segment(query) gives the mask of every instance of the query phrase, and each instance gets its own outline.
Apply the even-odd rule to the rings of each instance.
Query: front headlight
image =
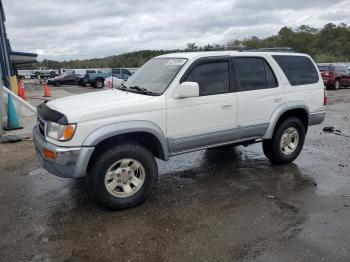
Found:
[[[45,135],[48,137],[57,141],[66,141],[70,140],[73,136],[76,128],[76,124],[61,125],[53,122],[48,121],[46,124],[45,131]]]

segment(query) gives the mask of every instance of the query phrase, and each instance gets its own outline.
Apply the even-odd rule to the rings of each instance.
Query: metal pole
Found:
[[[0,137],[3,133],[3,125],[4,107],[5,109],[3,98],[3,92],[2,87],[3,89],[2,75],[1,66],[0,68]]]

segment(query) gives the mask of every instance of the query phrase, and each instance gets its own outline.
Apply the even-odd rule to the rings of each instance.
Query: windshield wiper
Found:
[[[120,89],[124,91],[125,91],[127,87],[123,84],[125,83],[121,83],[121,88],[118,89]]]
[[[155,94],[154,93],[150,91],[145,88],[142,88],[138,86],[130,86],[129,88],[143,93],[149,95]]]

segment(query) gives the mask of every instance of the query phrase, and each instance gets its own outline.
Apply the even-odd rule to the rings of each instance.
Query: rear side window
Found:
[[[246,91],[262,89],[271,88],[277,87],[278,85],[276,78],[270,67],[267,63],[263,58],[249,57],[236,57],[234,60],[235,67],[236,79],[238,86],[239,91]]]
[[[317,71],[314,65],[311,60],[307,57],[303,56],[299,56],[277,55],[273,55],[273,57],[279,65],[285,74],[287,78],[292,86],[304,85],[317,83],[319,80],[319,76]]]
[[[340,68],[340,74],[346,74],[347,72],[346,68],[342,66]]]
[[[197,66],[190,72],[185,81],[194,82],[198,82],[200,91],[199,89],[200,96],[204,96],[211,95],[227,93],[229,92],[229,61],[219,61],[217,62],[209,62],[201,64]]]

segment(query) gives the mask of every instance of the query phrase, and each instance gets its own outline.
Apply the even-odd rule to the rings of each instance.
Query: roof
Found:
[[[12,64],[16,69],[21,69],[26,68],[32,63],[33,63],[37,62],[36,57],[37,59],[37,54],[32,53],[16,52],[12,51],[9,53],[11,65]]]
[[[289,52],[269,51],[260,52],[258,51],[241,52],[239,51],[202,51],[200,52],[193,52],[171,53],[158,56],[155,58],[180,58],[195,59],[203,57],[218,56],[247,56],[249,57],[254,56],[258,56],[263,57],[271,55],[278,55],[299,56],[307,56],[306,54]]]

